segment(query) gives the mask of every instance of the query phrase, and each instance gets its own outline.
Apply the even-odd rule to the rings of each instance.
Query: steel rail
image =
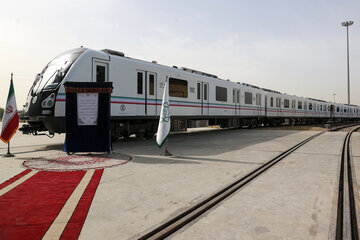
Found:
[[[299,143],[270,160],[266,163],[247,174],[226,187],[213,194],[204,200],[185,211],[168,221],[164,223],[148,233],[138,238],[139,240],[152,239],[163,239],[169,236],[207,211],[222,201],[247,184],[253,180],[273,166],[293,152],[299,148],[313,139],[324,133],[325,132],[320,132],[310,137]]]
[[[359,123],[352,123],[352,124],[337,126],[333,127],[335,128],[330,128],[329,130],[330,132],[335,131],[336,131],[346,128],[353,127],[357,125],[359,125]]]
[[[356,208],[354,191],[353,184],[352,166],[350,146],[350,139],[353,132],[357,131],[360,127],[357,127],[347,133],[343,144],[341,160],[340,167],[339,182],[338,199],[337,218],[336,223],[336,232],[335,239],[338,240],[346,239],[359,240],[359,232],[357,220]]]

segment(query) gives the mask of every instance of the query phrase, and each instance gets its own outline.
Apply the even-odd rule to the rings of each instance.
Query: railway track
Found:
[[[324,133],[323,131],[312,136],[297,144],[291,148],[285,151],[256,169],[222,189],[210,196],[204,200],[171,219],[156,228],[148,233],[140,237],[139,240],[152,239],[163,239],[169,236],[174,233],[206,212],[219,203],[227,198],[247,184],[249,183],[273,166],[282,160],[293,152],[305,144]]]
[[[358,123],[354,123],[345,125],[337,126],[336,126],[328,130],[330,131],[333,132],[331,131],[335,131],[342,130],[343,129],[352,127],[357,126],[360,124]]]
[[[338,240],[346,239],[359,240],[359,230],[357,218],[355,199],[353,181],[357,181],[353,177],[352,170],[353,172],[352,165],[350,142],[351,136],[353,132],[358,130],[360,127],[358,127],[350,131],[349,131],[344,140],[341,159],[338,198],[337,218],[336,227],[336,234],[335,239]]]

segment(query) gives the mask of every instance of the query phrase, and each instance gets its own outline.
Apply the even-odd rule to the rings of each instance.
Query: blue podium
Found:
[[[66,136],[64,149],[69,154],[77,152],[110,152],[111,150],[110,103],[111,105],[112,82],[67,82],[64,84],[65,88],[66,97],[65,124]]]

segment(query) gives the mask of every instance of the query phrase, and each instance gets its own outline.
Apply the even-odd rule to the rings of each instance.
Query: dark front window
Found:
[[[31,89],[31,95],[35,96],[38,93],[43,90],[51,90],[56,88],[61,82],[64,78],[68,71],[72,65],[87,48],[82,49],[78,49],[69,51],[62,54],[57,57],[50,62],[46,65],[42,72],[37,75],[35,80]]]

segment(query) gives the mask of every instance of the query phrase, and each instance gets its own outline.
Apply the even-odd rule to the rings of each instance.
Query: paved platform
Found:
[[[195,203],[282,152],[297,143],[316,133],[315,131],[269,130],[241,130],[218,130],[171,136],[169,140],[169,151],[173,153],[172,157],[159,156],[163,150],[157,147],[154,140],[146,140],[131,139],[127,141],[120,141],[114,144],[114,153],[109,158],[126,162],[125,164],[104,166],[97,188],[92,196],[81,227],[79,239],[135,239]],[[171,237],[175,239],[305,239],[322,239],[331,235],[331,224],[333,215],[335,187],[339,162],[340,146],[346,133],[327,133],[314,140],[314,144],[306,145],[255,181],[244,188],[240,192],[190,226],[186,227],[180,232]],[[56,159],[67,156],[62,152],[64,135],[56,136],[52,139],[42,136],[35,137],[16,134],[11,143],[15,158],[0,158],[0,184],[25,170],[24,162],[32,160],[36,163]],[[66,160],[66,161],[85,168],[89,171],[99,170],[98,166],[88,168],[89,160]],[[42,182],[37,185],[51,192],[51,187]],[[6,144],[0,144],[0,155],[6,153]],[[359,134],[355,133],[353,145],[360,142]],[[64,233],[69,234],[70,230],[65,226]],[[80,193],[78,202],[82,203],[83,199]],[[75,201],[74,212],[78,206]],[[0,205],[0,211],[6,206]],[[75,174],[80,171],[68,172]],[[353,154],[359,156],[360,152]],[[91,176],[89,182],[93,181]]]

